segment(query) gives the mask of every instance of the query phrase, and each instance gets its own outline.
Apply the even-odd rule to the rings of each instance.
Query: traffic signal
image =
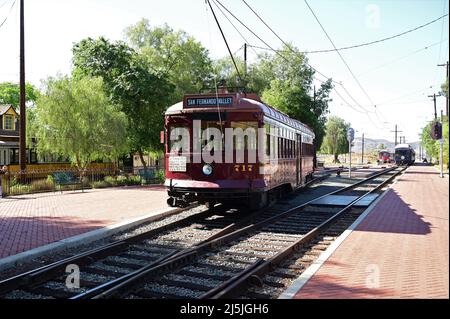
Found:
[[[431,136],[434,140],[438,140],[442,139],[442,124],[438,122],[436,122],[432,125],[431,130]]]

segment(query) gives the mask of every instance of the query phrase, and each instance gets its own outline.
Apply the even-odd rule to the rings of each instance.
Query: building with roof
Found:
[[[0,166],[7,165],[18,162],[19,156],[19,118],[19,114],[15,110],[12,105],[0,105]]]
[[[0,166],[18,164],[19,160],[19,146],[20,114],[16,111],[12,105],[0,105]],[[37,158],[36,153],[34,149],[27,149],[27,163],[37,163]]]

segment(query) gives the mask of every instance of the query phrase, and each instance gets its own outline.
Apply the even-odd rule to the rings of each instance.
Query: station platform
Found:
[[[122,223],[145,216],[156,214],[168,209],[166,202],[166,192],[163,186],[150,186],[148,187],[127,187],[69,192],[59,193],[61,192],[25,195],[0,198],[0,265],[8,257],[69,238]]]
[[[328,299],[332,298],[343,299],[380,298],[449,298],[449,180],[447,175],[443,180],[433,166],[411,166],[398,180],[366,213],[367,214],[354,224],[351,231],[343,235],[345,239],[336,241],[333,252],[326,252],[284,293],[280,298],[309,299],[315,298]]]

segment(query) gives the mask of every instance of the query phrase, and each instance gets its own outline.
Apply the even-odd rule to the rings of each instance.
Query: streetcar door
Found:
[[[302,183],[302,138],[301,134],[296,134],[296,176],[297,186],[300,186]]]

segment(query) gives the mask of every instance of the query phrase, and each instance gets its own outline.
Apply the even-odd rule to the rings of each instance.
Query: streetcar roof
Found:
[[[400,144],[396,146],[395,149],[409,149],[412,147],[408,144]]]
[[[265,116],[273,120],[305,133],[310,134],[314,139],[315,135],[309,126],[297,120],[291,118],[284,113],[262,102],[256,94],[232,93],[234,94],[206,95],[186,95],[182,101],[168,108],[165,114],[167,116],[183,113],[204,112],[217,112],[218,108],[222,111],[226,110],[235,111],[250,109],[257,109],[264,113]],[[218,101],[217,96],[220,100],[219,107],[215,104],[207,104],[213,101]],[[186,106],[190,103],[196,106]],[[232,98],[231,102],[226,98]],[[193,102],[188,102],[189,100]]]

